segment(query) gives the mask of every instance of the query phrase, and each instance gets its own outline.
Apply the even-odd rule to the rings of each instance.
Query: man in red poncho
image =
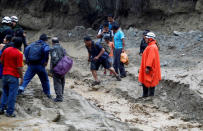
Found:
[[[143,53],[142,58],[141,64],[139,72],[139,82],[141,82],[143,86],[143,97],[154,96],[155,88],[159,83],[159,82],[161,79],[161,75],[160,62],[159,53],[155,38],[157,36],[152,32],[150,32],[145,36],[145,40],[148,45],[146,49],[145,49]]]

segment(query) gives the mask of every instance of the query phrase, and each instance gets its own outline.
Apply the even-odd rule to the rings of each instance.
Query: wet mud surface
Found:
[[[129,44],[127,50],[130,59],[130,63],[128,67],[126,67],[127,73],[127,77],[118,82],[115,77],[103,74],[103,69],[98,70],[98,75],[101,81],[101,85],[92,87],[93,78],[89,70],[89,64],[87,61],[87,52],[82,41],[63,43],[63,45],[67,50],[68,54],[74,59],[74,65],[70,73],[67,74],[64,98],[64,102],[60,103],[55,103],[46,97],[42,92],[41,85],[38,77],[35,77],[29,85],[25,93],[17,98],[16,110],[17,117],[10,119],[0,115],[0,130],[5,131],[16,131],[20,130],[25,131],[93,131],[135,131],[139,130],[150,131],[163,131],[193,130],[198,131],[203,129],[203,67],[202,54],[198,52],[203,50],[195,44],[185,46],[178,52],[179,44],[172,45],[173,48],[162,45],[160,51],[162,75],[163,80],[156,89],[155,97],[144,98],[140,98],[142,94],[142,87],[140,83],[138,83],[138,71],[141,58],[138,54],[139,50],[137,42],[133,47],[132,38],[126,40]],[[50,76],[51,88],[51,92],[54,98],[54,92],[52,80]],[[175,38],[171,37],[166,39],[174,40]],[[190,46],[195,48],[190,49]],[[169,43],[165,45],[171,45]],[[198,50],[195,54],[195,50]]]

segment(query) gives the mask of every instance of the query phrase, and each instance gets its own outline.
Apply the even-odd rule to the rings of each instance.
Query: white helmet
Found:
[[[12,16],[11,19],[12,22],[18,22],[18,17],[16,16]]]
[[[148,32],[145,37],[148,38],[150,38],[155,39],[156,35],[152,32]]]
[[[6,23],[7,24],[11,23],[11,18],[7,16],[6,16],[2,19],[2,23]]]

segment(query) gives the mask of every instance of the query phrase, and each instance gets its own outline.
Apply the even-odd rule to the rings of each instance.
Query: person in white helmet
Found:
[[[155,91],[155,87],[159,84],[159,82],[161,79],[161,73],[160,64],[159,51],[158,47],[156,43],[157,43],[155,39],[156,35],[152,32],[148,32],[145,36],[145,40],[148,45],[144,51],[142,56],[141,67],[140,65],[139,76],[139,82],[141,82],[143,86],[143,95],[142,97],[154,96]]]
[[[0,28],[0,43],[3,43],[3,41],[6,35],[10,35],[13,36],[13,32],[11,26],[11,18],[7,16],[5,16],[4,18],[3,16],[2,22],[2,26]]]
[[[12,28],[14,32],[14,36],[17,37],[21,37],[23,41],[24,46],[24,50],[27,46],[26,37],[26,35],[23,29],[19,24],[19,20],[17,16],[11,16]]]

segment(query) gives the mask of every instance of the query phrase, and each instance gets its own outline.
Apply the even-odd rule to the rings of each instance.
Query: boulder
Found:
[[[203,0],[198,0],[196,4],[195,9],[196,10],[201,13],[203,12]]]

